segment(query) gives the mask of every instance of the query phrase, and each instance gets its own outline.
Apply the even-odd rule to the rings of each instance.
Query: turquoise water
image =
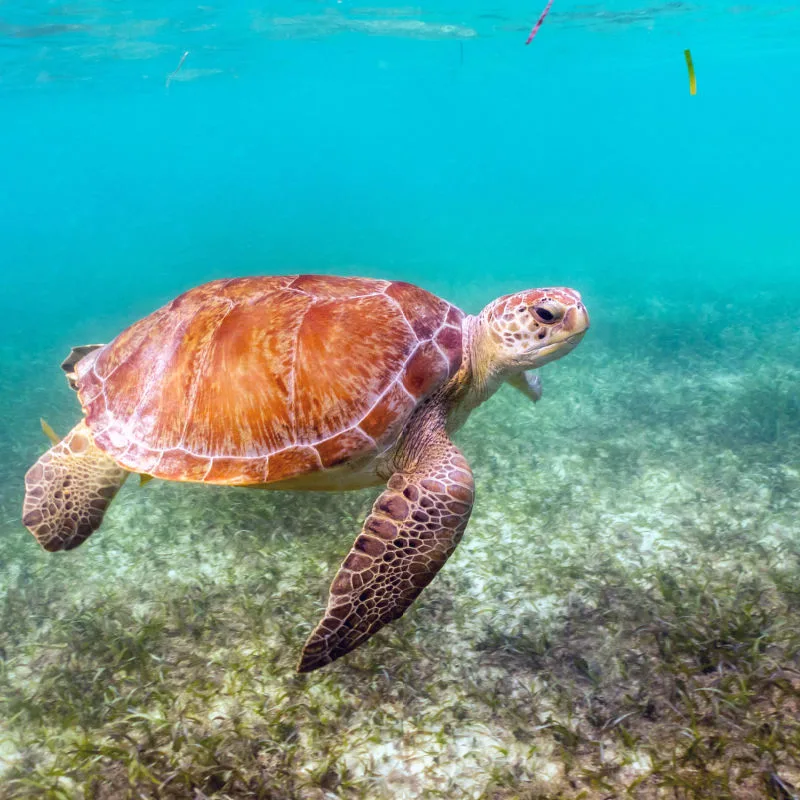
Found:
[[[792,797],[800,783],[800,735],[786,711],[797,701],[799,544],[800,168],[800,8],[780,2],[556,2],[530,48],[523,42],[542,9],[499,0],[402,6],[325,2],[207,5],[139,2],[33,3],[0,1],[0,472],[2,639],[0,797],[162,797],[519,797]],[[557,283],[581,290],[594,327],[575,353],[543,370],[546,398],[533,410],[505,391],[473,417],[459,442],[475,469],[479,502],[464,544],[414,609],[369,651],[305,683],[294,683],[291,666],[373,494],[268,497],[167,485],[124,490],[102,532],[73,554],[42,554],[19,521],[23,473],[45,448],[39,416],[64,434],[80,412],[57,367],[72,345],[104,341],[184,290],[213,278],[300,272],[360,275],[416,282],[473,313],[502,292]],[[692,51],[699,90],[691,97],[683,52]],[[714,691],[727,698],[723,709],[702,705]],[[783,739],[757,739],[773,722]]]

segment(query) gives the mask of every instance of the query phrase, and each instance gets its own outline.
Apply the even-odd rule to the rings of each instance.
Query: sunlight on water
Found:
[[[522,9],[517,3],[445,2],[400,6],[343,2],[286,2],[261,9],[244,4],[144,4],[139,8],[113,3],[10,3],[3,4],[0,31],[3,41],[0,84],[5,90],[54,83],[160,80],[178,62],[181,49],[192,53],[192,61],[176,80],[187,81],[218,76],[230,79],[249,74],[266,53],[284,41],[307,40],[319,42],[334,36],[357,48],[353,35],[458,43],[499,40],[509,48],[522,42],[536,17],[536,9]],[[568,1],[555,4],[548,20],[549,48],[567,48],[573,55],[613,47],[660,51],[662,43],[679,36],[710,40],[723,50],[731,46],[750,49],[793,48],[800,25],[800,8],[780,3],[749,4],[673,2],[647,4],[642,2],[577,3]]]

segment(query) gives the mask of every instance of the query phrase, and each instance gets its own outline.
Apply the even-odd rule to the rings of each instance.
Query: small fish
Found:
[[[167,76],[166,83],[166,87],[168,88],[172,80],[180,70],[189,54],[189,51],[185,51],[182,56],[175,70]]]
[[[544,10],[536,23],[533,27],[525,43],[527,46],[531,43],[545,19],[549,12],[552,5],[553,0],[549,0]]]
[[[58,444],[61,440],[61,437],[58,436],[50,425],[42,418],[40,418],[40,422],[42,430],[47,437],[51,442],[54,445]]]
[[[696,79],[693,64],[692,57],[689,49],[685,49],[684,53],[689,75],[690,95],[696,95]]]

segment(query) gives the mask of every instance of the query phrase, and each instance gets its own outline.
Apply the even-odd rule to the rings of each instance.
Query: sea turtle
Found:
[[[80,545],[101,524],[107,508],[130,472],[165,480],[280,489],[337,490],[386,485],[331,585],[327,610],[306,643],[297,669],[305,673],[329,663],[363,643],[384,625],[400,617],[441,568],[461,538],[472,509],[474,485],[470,466],[450,436],[505,381],[536,401],[542,390],[532,370],[571,351],[588,330],[588,315],[578,292],[567,288],[532,289],[498,298],[474,316],[410,283],[347,277],[298,275],[223,279],[194,288],[120,333],[110,344],[75,347],[62,366],[81,403],[85,417],[26,473],[23,523],[47,551],[68,550]]]

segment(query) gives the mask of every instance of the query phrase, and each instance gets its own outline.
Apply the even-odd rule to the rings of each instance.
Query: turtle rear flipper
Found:
[[[22,522],[35,537],[44,549],[49,551],[68,550],[78,546],[101,525],[106,510],[123,483],[128,474],[94,444],[86,423],[82,420],[64,439],[42,455],[25,476],[26,493],[24,501]]]
[[[77,390],[77,377],[74,370],[78,362],[91,352],[104,346],[101,343],[81,346],[73,347],[66,359],[62,362],[61,367],[65,372],[70,386],[73,390]]]

